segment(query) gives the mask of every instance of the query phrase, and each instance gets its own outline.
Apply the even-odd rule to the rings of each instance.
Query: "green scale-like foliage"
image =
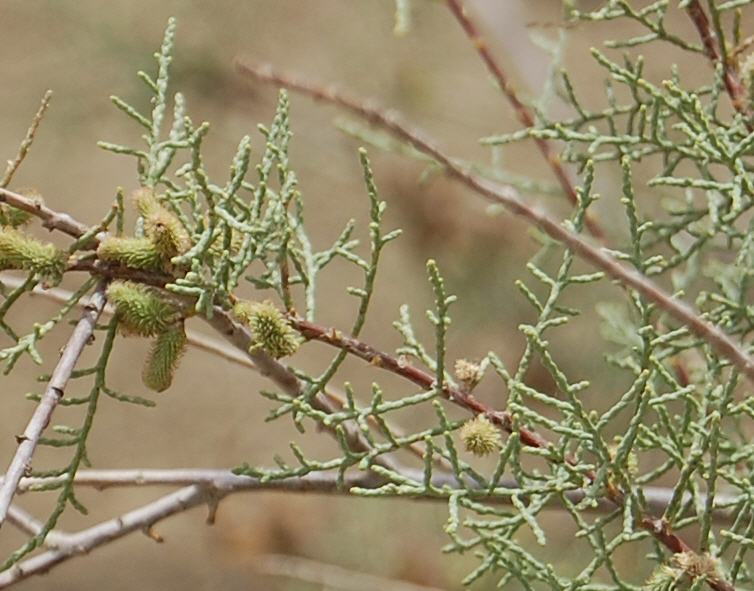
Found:
[[[252,137],[241,137],[225,180],[210,179],[201,152],[209,127],[188,117],[184,96],[167,94],[176,24],[170,21],[157,60],[157,76],[139,73],[152,97],[152,112],[146,115],[116,96],[112,102],[142,129],[146,145],[135,147],[102,142],[102,148],[136,158],[139,187],[126,207],[134,207],[139,218],[131,233],[123,230],[123,203],[70,247],[71,265],[106,273],[108,298],[115,311],[98,364],[76,376],[95,375],[95,384],[87,397],[63,399],[89,408],[81,428],[62,429],[41,443],[76,449],[72,463],[55,473],[64,475],[57,509],[46,528],[6,561],[6,569],[37,547],[67,504],[77,507],[72,475],[86,456],[86,441],[99,394],[148,406],[154,402],[108,388],[104,373],[117,331],[153,339],[141,378],[155,392],[169,389],[188,341],[184,319],[224,320],[225,335],[233,335],[274,386],[262,393],[270,403],[269,420],[290,419],[297,429],[332,435],[338,448],[314,459],[294,440],[287,458],[276,454],[268,464],[240,465],[234,472],[268,483],[298,480],[314,473],[333,477],[341,492],[350,476],[371,476],[346,491],[364,497],[443,499],[448,506],[446,551],[479,557],[463,584],[531,589],[615,591],[712,587],[725,590],[752,585],[752,418],[751,389],[728,358],[678,317],[667,313],[652,291],[608,286],[607,271],[584,270],[576,258],[592,247],[660,291],[664,288],[751,354],[754,251],[751,104],[724,105],[733,75],[749,85],[753,61],[733,48],[746,47],[741,0],[705,4],[721,55],[704,82],[691,87],[678,66],[647,72],[644,50],[654,59],[667,44],[707,67],[708,49],[674,31],[669,22],[702,6],[694,2],[608,0],[602,3],[564,2],[572,24],[550,48],[556,64],[566,53],[567,32],[595,21],[629,21],[643,32],[590,52],[606,81],[603,99],[591,91],[588,109],[572,77],[554,68],[533,127],[482,138],[499,156],[510,144],[531,139],[564,147],[549,163],[571,165],[578,178],[571,210],[559,226],[578,238],[599,217],[597,186],[608,218],[603,245],[572,249],[538,234],[543,249],[526,265],[527,277],[514,282],[529,309],[517,341],[503,343],[504,352],[478,351],[476,342],[465,343],[464,359],[450,359],[451,305],[460,305],[434,259],[427,262],[428,343],[422,342],[409,306],[402,306],[394,323],[402,344],[390,354],[359,340],[370,313],[383,248],[401,233],[383,229],[385,208],[366,150],[358,151],[368,198],[368,241],[361,255],[353,221],[323,250],[315,250],[306,228],[303,197],[290,158],[290,104],[283,90],[270,126],[262,126],[258,161],[252,164]],[[41,362],[36,345],[92,287],[94,280],[82,286],[53,319],[20,338],[5,321],[7,311],[41,279],[59,281],[67,267],[66,253],[10,226],[12,209],[1,209],[0,265],[30,273],[22,287],[4,294],[0,323],[16,344],[0,353],[10,369],[23,353]],[[489,198],[492,188],[477,173],[509,181],[523,194],[519,214],[534,199],[551,200],[561,189],[494,165],[469,165],[450,157],[443,159],[390,117],[372,117],[398,136],[392,139],[350,123],[343,126],[361,139],[429,162],[428,174],[444,167]],[[351,318],[340,329],[317,326],[319,273],[330,264],[352,265],[361,275],[360,286],[345,288],[355,299]],[[343,375],[348,354],[372,365],[376,372],[370,386],[355,387]],[[601,365],[611,376],[599,393],[565,358],[583,354],[585,369]],[[594,328],[575,305],[603,293],[612,300],[597,304],[603,335],[583,335]],[[308,351],[310,339],[336,347],[327,362],[296,365]],[[410,30],[409,2],[396,2],[397,32]],[[403,377],[410,388],[389,389],[379,382],[382,369]],[[507,314],[507,302],[493,302],[496,310]],[[118,219],[114,235],[104,234],[113,219]],[[253,289],[255,302],[239,299]],[[565,534],[568,548],[555,546]]]

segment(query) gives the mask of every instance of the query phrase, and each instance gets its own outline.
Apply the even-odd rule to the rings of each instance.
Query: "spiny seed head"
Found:
[[[473,388],[478,383],[481,378],[481,369],[479,365],[466,359],[459,359],[455,361],[454,372],[455,377],[469,389]]]
[[[164,391],[171,385],[173,377],[181,356],[185,350],[187,338],[182,320],[170,325],[158,335],[151,349],[142,373],[143,383],[149,388],[158,392]]]
[[[0,228],[0,269],[14,269],[30,271],[46,278],[50,283],[55,284],[61,280],[66,264],[66,254],[54,245],[40,241],[17,230],[10,227]]]
[[[133,268],[154,271],[165,271],[165,263],[164,258],[149,238],[125,237],[106,237],[100,244],[97,250],[97,254],[101,260],[118,263]]]
[[[133,197],[137,208],[144,220],[144,231],[147,237],[153,241],[155,247],[167,261],[177,255],[186,252],[191,246],[190,237],[178,218],[160,203],[151,188],[144,187],[134,192]]]
[[[182,318],[182,312],[178,306],[156,290],[143,285],[128,281],[113,281],[108,288],[107,294],[110,301],[115,307],[121,323],[121,327],[129,334],[135,334],[141,336],[154,336],[166,330],[169,326]]]
[[[254,343],[251,350],[262,350],[274,357],[278,358],[292,354],[299,348],[301,341],[299,334],[291,327],[283,314],[269,301],[261,302],[239,301],[234,307],[233,312],[236,318],[250,327],[253,333]]]
[[[700,577],[713,581],[719,579],[717,560],[708,554],[697,554],[691,551],[673,554],[673,562],[688,576],[694,580]]]
[[[500,443],[499,431],[497,427],[490,422],[484,414],[479,414],[475,418],[468,421],[460,428],[460,437],[464,445],[466,450],[478,456],[485,456],[493,452],[499,447]]]

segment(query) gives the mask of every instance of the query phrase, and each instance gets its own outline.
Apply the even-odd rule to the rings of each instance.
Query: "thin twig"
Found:
[[[9,205],[27,212],[41,219],[43,227],[51,230],[56,229],[73,237],[79,238],[89,230],[89,227],[78,221],[68,214],[58,212],[48,207],[38,200],[28,198],[22,195],[0,187],[0,201]],[[94,238],[91,243],[96,247],[96,242]]]
[[[186,334],[188,344],[196,348],[253,371],[258,371],[257,367],[249,357],[240,350],[210,336],[187,327]],[[45,288],[37,286],[27,295],[40,297],[62,303],[69,302],[73,292],[60,288]],[[346,407],[344,395],[333,392],[331,387],[321,392],[336,407],[336,411],[340,411]],[[25,279],[5,273],[0,273],[0,283],[10,287],[16,288],[23,284]],[[406,448],[417,457],[423,458],[425,452],[423,444],[413,443]],[[438,456],[435,462],[438,467],[445,470],[450,469],[450,465],[445,458]],[[375,418],[371,415],[366,419],[374,428],[380,428]],[[102,312],[106,315],[112,315],[116,311],[108,304]],[[391,425],[390,430],[400,437],[403,433],[400,428]]]
[[[275,84],[307,95],[313,98],[341,106],[370,122],[384,128],[422,153],[429,155],[445,168],[448,175],[464,184],[486,200],[502,205],[512,213],[523,217],[530,223],[538,227],[555,240],[562,243],[576,254],[625,286],[634,289],[712,346],[718,354],[729,360],[754,384],[754,359],[731,338],[720,329],[704,319],[691,307],[667,293],[647,277],[628,267],[606,251],[595,246],[541,209],[524,203],[513,187],[492,182],[473,173],[460,165],[421,133],[403,124],[394,113],[384,111],[328,87],[312,84],[278,72],[268,65],[255,65],[237,61],[237,69],[244,75]]]
[[[74,477],[74,484],[79,487],[91,487],[99,490],[122,487],[152,487],[200,485],[224,491],[266,490],[270,488],[298,492],[305,490],[310,485],[309,476],[287,479],[262,481],[258,478],[236,475],[227,470],[193,468],[179,469],[87,469],[79,470]],[[662,514],[672,499],[673,490],[665,487],[646,486],[641,489],[649,510]],[[716,494],[713,516],[716,520],[724,523],[731,522],[736,516],[729,508],[735,504],[735,497],[724,493]],[[39,487],[48,487],[65,481],[66,475],[50,477],[23,477],[19,483],[18,492],[22,494]],[[456,490],[459,484],[455,475],[434,473],[432,477],[432,486],[437,489]],[[402,476],[420,483],[423,479],[423,471],[404,467]],[[517,489],[521,486],[511,477],[502,477],[496,488],[503,489]],[[565,492],[567,498],[576,504],[583,500],[585,492],[578,490]],[[615,506],[611,503],[604,501],[592,508],[600,512],[611,511]],[[506,496],[497,496],[488,499],[490,503],[509,504],[511,499]],[[691,493],[684,493],[682,505],[694,508]],[[333,473],[318,473],[322,476],[331,476],[335,487],[337,476]],[[463,489],[474,491],[474,482],[466,482]],[[380,484],[378,478],[368,477],[373,486]],[[368,488],[367,482],[360,482],[358,486]],[[436,497],[425,497],[429,500]]]
[[[83,350],[91,341],[97,321],[105,305],[105,282],[102,282],[93,294],[80,320],[71,334],[42,397],[23,434],[17,437],[18,447],[0,487],[0,528],[4,522],[21,477],[31,468],[32,457],[40,437],[49,423],[52,414],[63,395],[68,381]]]
[[[463,5],[461,0],[446,0],[448,7],[465,32],[477,52],[512,107],[517,118],[525,127],[530,128],[534,127],[536,123],[534,117],[531,112],[518,97],[516,92],[498,61],[492,53],[475,22],[469,17]],[[561,160],[557,154],[553,153],[551,144],[545,138],[533,138],[537,147],[555,176],[569,201],[574,206],[578,204],[578,196],[574,186],[563,166]],[[585,218],[585,223],[590,233],[597,239],[604,240],[604,233],[597,221],[587,214]]]
[[[202,484],[194,484],[180,489],[144,506],[66,537],[67,543],[59,548],[45,552],[17,564],[0,574],[0,589],[33,575],[46,572],[53,567],[76,556],[83,555],[98,547],[135,531],[150,531],[157,522],[201,504],[220,500],[232,492],[259,488],[259,482],[252,478],[236,476],[224,471],[224,484],[231,478],[236,484],[231,488],[210,487]],[[293,481],[274,481],[265,483],[263,488],[272,489],[306,491],[338,492],[338,475],[328,474],[309,474]],[[383,480],[370,471],[353,476],[345,476],[344,481],[347,489],[356,486],[371,487]]]
[[[38,128],[49,106],[53,93],[49,88],[43,95],[40,106],[32,120],[23,140],[21,142],[16,156],[13,160],[9,160],[4,174],[0,182],[0,187],[7,187],[16,171],[26,156],[32,144]]]
[[[43,573],[57,564],[83,554],[134,531],[148,531],[161,520],[205,503],[214,503],[233,493],[269,490],[285,492],[318,492],[332,494],[344,494],[354,487],[369,489],[380,486],[384,482],[371,471],[344,475],[344,487],[340,487],[337,472],[313,473],[301,477],[279,480],[266,480],[245,476],[238,476],[226,470],[199,469],[81,470],[73,477],[76,486],[91,486],[99,489],[124,486],[161,486],[180,485],[185,487],[140,508],[76,533],[67,533],[54,530],[56,548],[20,563],[0,574],[0,588],[37,574]],[[673,499],[673,490],[664,488],[645,487],[643,491],[648,508],[660,514]],[[725,507],[732,506],[734,498],[721,493],[717,498],[719,509],[714,510],[715,518],[723,522],[731,522],[734,517]],[[459,486],[454,476],[434,474],[432,480],[432,486],[450,493]],[[20,481],[19,491],[25,491],[34,486],[55,484],[65,477],[45,478],[25,478]],[[584,491],[574,490],[563,493],[572,503],[579,504],[585,497]],[[604,500],[594,506],[590,505],[586,510],[601,512],[611,511],[615,505]],[[418,482],[423,482],[423,471],[405,468],[403,475]],[[511,496],[500,495],[486,500],[493,503],[510,504]],[[510,478],[503,478],[498,488],[518,488],[518,484]],[[445,501],[445,496],[431,496],[417,493],[416,498]],[[692,507],[691,496],[686,492],[683,504]],[[468,483],[462,490],[470,491]]]
[[[295,397],[302,396],[306,390],[306,385],[300,380],[283,364],[262,350],[253,346],[253,336],[248,328],[236,322],[228,312],[216,305],[211,318],[203,318],[208,323],[240,350],[245,351],[260,373],[272,381],[286,393]],[[342,424],[345,433],[345,437],[352,449],[357,452],[370,451],[372,447],[356,424]],[[318,410],[329,413],[340,411],[343,406],[320,391],[312,400],[312,405]],[[387,468],[400,472],[404,468],[393,459],[383,455],[376,457],[373,461]],[[335,426],[330,425],[321,425],[322,429],[336,436]]]

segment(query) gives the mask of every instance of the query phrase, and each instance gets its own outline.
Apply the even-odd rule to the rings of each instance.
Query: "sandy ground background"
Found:
[[[283,0],[122,2],[5,0],[0,6],[3,51],[0,60],[0,155],[12,157],[45,88],[56,93],[31,153],[12,185],[38,188],[50,205],[90,224],[99,220],[112,202],[118,185],[129,191],[137,186],[133,160],[98,150],[96,140],[137,143],[140,131],[108,102],[111,93],[146,108],[146,93],[134,73],[139,69],[154,72],[153,54],[170,15],[179,20],[171,90],[184,92],[193,120],[213,123],[204,149],[209,171],[223,180],[240,136],[250,133],[258,156],[263,145],[255,123],[271,121],[277,90],[241,79],[231,67],[234,56],[248,56],[326,82],[334,82],[403,112],[407,120],[427,130],[452,154],[489,163],[490,152],[476,143],[479,136],[519,129],[509,106],[493,87],[470,44],[441,2],[415,2],[413,30],[405,38],[392,35],[394,2],[358,0]],[[155,528],[166,540],[159,546],[137,533],[19,585],[24,590],[145,589],[316,589],[308,583],[260,576],[254,568],[256,556],[271,552],[303,556],[363,572],[450,589],[477,563],[474,557],[443,556],[445,505],[430,503],[256,493],[234,496],[222,503],[216,525],[207,528],[201,508],[165,521]],[[403,301],[411,304],[419,333],[430,339],[422,310],[432,303],[423,265],[428,257],[436,258],[452,292],[458,294],[449,358],[481,356],[492,347],[512,367],[524,346],[516,326],[535,317],[512,285],[537,247],[524,223],[507,216],[485,216],[485,205],[458,185],[439,178],[420,187],[421,164],[370,148],[381,197],[388,202],[386,228],[403,227],[406,235],[387,249],[365,340],[390,351],[401,343],[390,325]],[[312,429],[300,437],[287,420],[263,423],[271,404],[257,394],[267,382],[248,371],[190,349],[170,391],[156,396],[158,407],[146,409],[103,400],[90,443],[90,458],[96,468],[175,467],[231,468],[245,461],[271,466],[273,454],[295,439],[312,455],[332,453],[332,444]],[[332,126],[337,110],[292,96],[292,162],[299,175],[312,241],[320,248],[328,244],[351,216],[360,221],[359,236],[367,237],[364,223],[368,205],[356,151],[360,143]],[[532,35],[555,38],[560,1],[477,0],[468,2],[513,81],[526,97],[542,90],[550,57],[532,41]],[[10,377],[3,377],[0,427],[0,462],[7,463],[14,450],[12,435],[22,431],[32,406],[22,395],[36,389],[38,368],[24,360]],[[601,376],[602,354],[588,349],[597,330],[589,302],[583,322],[559,333],[561,362],[575,377],[592,377],[597,393],[609,383]],[[74,529],[145,503],[166,490],[127,489],[79,492],[92,514],[86,518],[67,512],[60,526]],[[342,264],[322,277],[320,323],[344,328],[352,322],[355,304],[344,288],[360,277]],[[586,101],[596,100],[602,88],[586,50],[606,30],[576,27],[566,63],[575,67],[574,77],[586,87]],[[146,395],[138,377],[147,343],[120,339],[109,379],[117,388]],[[349,380],[364,392],[376,378],[396,397],[411,391],[405,384],[349,361],[337,383]],[[504,164],[516,173],[551,178],[532,146],[526,146],[505,151]],[[20,332],[55,310],[51,304],[34,298],[14,320]],[[294,363],[313,371],[321,369],[332,352],[312,345]],[[565,543],[549,559],[564,562],[583,549],[570,545],[571,525],[555,533],[552,544]],[[45,371],[51,368],[66,330],[45,341]],[[499,407],[505,403],[499,382],[484,383],[480,395]],[[43,514],[51,495],[25,495],[22,505]],[[3,555],[23,541],[8,525],[0,536]],[[535,369],[529,377],[532,385],[548,389],[548,377]],[[55,421],[77,423],[76,412],[61,408]],[[36,461],[55,466],[56,454],[43,449]],[[533,195],[557,210],[559,202]]]

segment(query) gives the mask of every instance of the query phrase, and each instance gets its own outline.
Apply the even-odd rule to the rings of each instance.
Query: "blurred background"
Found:
[[[442,2],[415,1],[411,32],[395,37],[393,0],[276,0],[123,2],[6,0],[0,4],[4,51],[0,64],[0,155],[12,158],[46,88],[56,92],[31,152],[10,188],[35,187],[50,206],[94,225],[109,209],[119,185],[128,193],[138,186],[133,159],[99,150],[97,140],[137,145],[140,129],[109,103],[113,93],[148,112],[148,96],[135,71],[155,72],[153,53],[158,47],[169,15],[178,21],[171,90],[184,92],[192,119],[213,124],[203,153],[209,171],[224,180],[239,138],[251,133],[256,161],[264,146],[255,124],[270,123],[278,89],[242,79],[231,66],[235,56],[269,62],[313,80],[331,83],[400,110],[406,120],[430,133],[449,154],[490,164],[490,152],[476,141],[482,136],[520,128],[505,99],[495,90],[473,48]],[[23,589],[251,589],[318,589],[318,585],[260,574],[255,567],[257,557],[271,552],[299,556],[364,572],[441,588],[454,588],[477,563],[473,556],[442,555],[447,509],[443,503],[252,493],[235,495],[221,503],[216,525],[207,527],[200,508],[159,523],[155,529],[166,541],[160,545],[136,533],[19,585]],[[403,227],[404,237],[387,247],[364,340],[386,351],[402,344],[391,324],[403,302],[410,304],[418,333],[431,345],[431,332],[422,312],[432,303],[424,262],[435,257],[451,291],[461,298],[454,308],[449,357],[480,358],[491,348],[512,368],[525,345],[515,327],[535,316],[513,285],[516,278],[526,278],[525,262],[540,248],[526,224],[507,215],[489,216],[484,203],[460,186],[438,177],[420,185],[423,164],[371,148],[372,163],[382,198],[388,202],[385,228]],[[286,420],[263,423],[271,403],[257,394],[268,383],[246,370],[190,349],[170,390],[154,397],[158,407],[147,410],[103,399],[89,446],[93,468],[184,467],[231,468],[245,461],[270,467],[274,455],[296,439],[312,457],[328,457],[336,448],[312,427],[301,437]],[[335,128],[336,109],[293,95],[291,159],[305,203],[309,233],[316,248],[329,245],[349,218],[357,218],[360,238],[365,238],[368,203],[357,153],[360,142]],[[545,86],[550,58],[540,40],[557,40],[562,4],[555,0],[470,0],[465,2],[523,98],[537,97]],[[22,431],[33,408],[22,394],[41,390],[34,378],[40,370],[24,359],[12,375],[3,378],[0,429],[0,460],[6,466],[15,450],[12,435]],[[559,361],[574,379],[590,378],[597,393],[609,383],[603,374],[601,351],[586,354],[597,335],[592,302],[585,302],[586,319],[552,336],[566,345],[578,337],[580,347],[562,346]],[[74,530],[136,507],[169,491],[132,488],[78,492],[90,511],[88,518],[67,512],[59,525]],[[319,323],[344,328],[351,326],[356,302],[344,289],[361,277],[342,264],[321,278]],[[145,341],[119,339],[109,378],[113,386],[134,394],[148,395],[138,377],[148,346]],[[566,58],[590,105],[590,88],[602,92],[586,49],[606,31],[576,26]],[[370,381],[379,380],[392,398],[411,393],[411,386],[349,360],[335,383],[351,380],[366,395]],[[551,182],[551,176],[531,144],[500,153],[504,168]],[[55,311],[54,305],[36,297],[14,317],[16,330],[22,334]],[[291,362],[306,369],[320,372],[333,352],[312,344]],[[45,372],[51,369],[69,328],[65,327],[44,343]],[[52,495],[22,496],[20,504],[42,516],[49,510]],[[506,404],[498,382],[487,380],[479,394],[498,408]],[[0,538],[3,557],[24,540],[8,525]],[[39,469],[63,463],[52,451],[40,450],[34,466]],[[548,376],[534,368],[526,379],[537,388],[550,389]],[[79,425],[77,412],[60,408],[54,421]],[[557,198],[534,194],[529,196],[562,213],[566,210]]]

